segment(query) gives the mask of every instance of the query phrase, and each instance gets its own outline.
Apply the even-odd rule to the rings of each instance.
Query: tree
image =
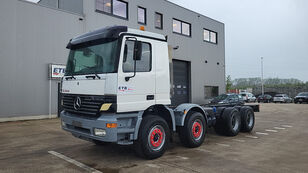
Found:
[[[230,75],[228,75],[226,79],[226,92],[227,92],[231,89],[232,85],[232,80]]]

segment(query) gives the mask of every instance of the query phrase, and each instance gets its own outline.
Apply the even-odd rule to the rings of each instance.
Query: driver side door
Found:
[[[132,39],[128,37],[124,37],[122,45],[118,74],[118,89],[117,93],[118,97],[118,112],[124,112],[139,111],[144,110],[151,106],[155,104],[155,82],[156,84],[155,75],[155,64],[152,58],[156,56],[155,55],[153,50],[153,46],[150,39],[143,38],[139,37],[135,37]],[[141,42],[141,46],[142,47],[138,46],[140,50],[133,50],[137,48],[136,44],[137,44],[136,40]],[[135,55],[137,51],[141,51],[138,59],[134,60]],[[134,74],[135,69],[136,69],[136,73]],[[130,78],[127,80],[128,76]]]

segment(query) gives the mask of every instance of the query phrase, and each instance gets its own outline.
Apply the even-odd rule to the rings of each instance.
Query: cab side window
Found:
[[[143,42],[141,44],[141,56],[140,60],[136,60],[136,72],[147,72],[151,71],[151,67],[152,63],[151,64],[152,58],[151,44]],[[132,40],[127,40],[125,44],[124,50],[123,65],[123,72],[127,72],[126,73],[130,72],[134,72],[134,51],[136,44],[136,42]]]

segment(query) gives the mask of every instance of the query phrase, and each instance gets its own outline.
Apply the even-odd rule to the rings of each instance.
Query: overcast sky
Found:
[[[261,73],[261,66],[260,57],[264,56],[264,75],[267,79],[268,77],[291,78],[297,78],[304,81],[308,81],[308,0],[195,0],[191,1],[183,0],[170,0],[170,1],[220,21],[225,24],[226,40],[226,74],[231,75],[232,79],[243,77],[259,77]]]

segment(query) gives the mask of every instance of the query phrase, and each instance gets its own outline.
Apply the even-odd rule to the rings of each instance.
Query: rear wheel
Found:
[[[222,117],[219,119],[214,127],[215,131],[219,134],[225,135],[228,136],[235,136],[239,133],[241,126],[241,118],[240,114],[238,110],[234,108],[226,108],[223,113]]]
[[[159,157],[163,155],[168,145],[170,136],[170,131],[167,122],[162,118],[158,116],[152,115],[147,115],[142,121],[141,125],[139,129],[138,139],[135,143],[135,148],[136,152],[138,155],[147,159],[154,159]]]
[[[247,107],[243,107],[240,112],[241,116],[241,131],[244,132],[251,132],[254,126],[255,122],[255,118],[254,113],[252,109],[253,108]]]
[[[196,147],[200,146],[203,142],[205,138],[206,130],[206,121],[203,114],[199,112],[192,112],[192,113],[186,116],[185,122],[183,127],[180,127],[179,132],[179,136],[181,141],[184,146],[193,148]]]

